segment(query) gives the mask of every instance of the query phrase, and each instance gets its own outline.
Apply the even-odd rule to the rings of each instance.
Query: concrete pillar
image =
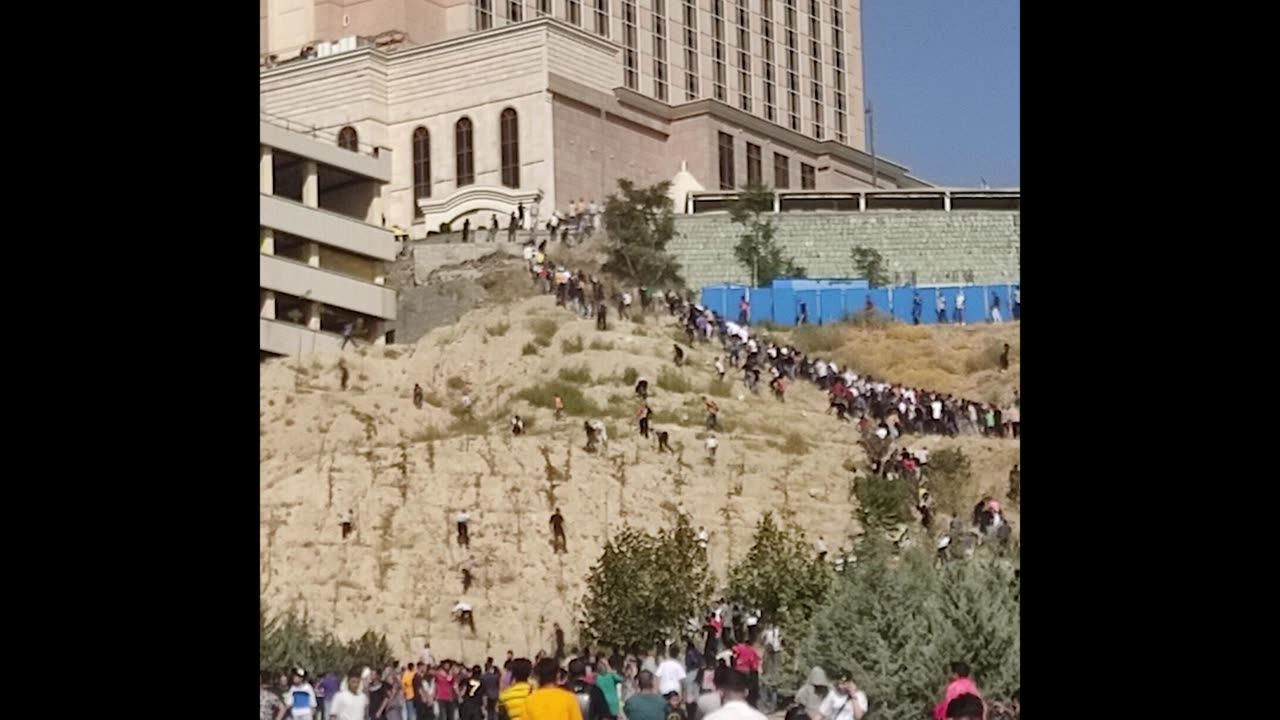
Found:
[[[309,306],[309,311],[307,321],[307,325],[309,329],[317,331],[321,330],[321,312],[322,304],[317,302],[312,302]]]
[[[943,192],[944,207],[944,211],[950,212],[952,208],[951,207],[951,197],[950,192]]]
[[[773,195],[773,213],[780,213],[781,210],[780,205],[780,193],[776,191]]]
[[[304,162],[303,176],[302,199],[303,204],[309,207],[318,208],[318,170],[316,162],[312,160],[308,160]]]
[[[260,254],[274,255],[274,231],[270,228],[260,228]]]
[[[267,146],[260,146],[260,192],[269,195],[274,193],[273,164],[273,151],[271,147]]]
[[[866,211],[866,192],[858,192],[859,206],[859,211]]]
[[[386,346],[386,335],[384,323],[378,321],[375,325],[375,334],[373,344],[376,346]]]
[[[318,243],[314,242],[309,242],[307,246],[308,251],[307,260],[309,266],[319,268],[320,266],[320,247]]]
[[[276,320],[276,303],[275,296],[273,291],[265,291],[264,298],[260,314],[261,318]]]

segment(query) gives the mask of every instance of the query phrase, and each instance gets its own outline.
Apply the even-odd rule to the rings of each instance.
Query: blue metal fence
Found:
[[[877,312],[889,314],[897,321],[912,323],[913,300],[918,292],[921,301],[920,324],[937,324],[937,299],[940,294],[945,302],[946,323],[955,322],[957,296],[962,293],[965,299],[964,318],[967,323],[980,323],[990,319],[993,298],[998,297],[1002,321],[1012,321],[1012,296],[1017,284],[977,285],[973,286],[868,288],[865,281],[778,280],[769,288],[749,288],[738,285],[721,285],[704,287],[701,292],[701,303],[728,319],[737,320],[739,300],[747,293],[750,297],[752,323],[769,322],[785,326],[796,325],[804,305],[810,324],[828,324],[841,321],[865,309],[869,298]]]

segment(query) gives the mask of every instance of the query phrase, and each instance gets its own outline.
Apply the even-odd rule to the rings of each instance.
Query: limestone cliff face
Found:
[[[348,390],[340,390],[337,355],[283,359],[264,364],[261,375],[260,567],[262,596],[273,609],[303,611],[344,639],[371,628],[386,633],[396,654],[408,657],[428,637],[437,653],[472,659],[549,647],[552,623],[573,627],[588,571],[606,540],[626,525],[650,529],[671,523],[680,510],[711,533],[710,556],[719,576],[749,548],[753,524],[767,510],[792,518],[834,550],[857,528],[847,460],[861,460],[851,428],[824,414],[825,400],[814,388],[797,387],[785,404],[747,394],[737,383],[730,398],[718,398],[726,424],[714,467],[704,461],[701,400],[712,377],[710,350],[696,349],[683,373],[693,390],[678,394],[655,387],[650,403],[678,453],[660,455],[636,430],[632,390],[620,380],[628,366],[655,384],[661,368],[670,366],[671,330],[652,316],[644,326],[621,322],[604,334],[540,297],[514,306],[474,311],[453,326],[436,330],[411,347],[364,348],[341,357],[350,374]],[[582,416],[555,421],[549,408],[533,408],[513,396],[518,392],[580,365],[590,369],[592,381],[578,385],[603,411],[610,426],[610,447],[601,453],[585,453]],[[973,459],[977,477],[974,494],[1003,494],[1004,473],[1017,461],[1018,443],[967,438],[953,441],[934,438],[912,444],[934,448],[960,442]],[[470,512],[475,584],[463,593],[460,566],[469,553],[455,543],[454,513],[465,506]],[[547,317],[558,325],[550,346],[526,356],[521,350],[535,338],[530,322]],[[568,553],[553,555],[548,520],[555,506],[567,517]],[[475,607],[476,633],[452,623],[449,610],[462,597]],[[783,452],[783,438],[794,430],[812,443],[802,455]],[[508,427],[512,411],[531,424],[528,434],[513,438]],[[410,401],[415,381],[425,389],[428,401],[420,411]],[[580,336],[586,346],[581,352],[563,353],[561,343]],[[354,532],[343,541],[340,525],[349,510],[354,514]],[[471,421],[457,420],[466,395],[471,401]]]

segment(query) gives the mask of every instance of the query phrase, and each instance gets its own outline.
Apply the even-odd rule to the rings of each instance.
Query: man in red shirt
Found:
[[[748,703],[754,708],[758,702],[759,692],[759,671],[761,667],[761,660],[760,656],[753,646],[745,642],[739,642],[732,650],[734,658],[733,663],[733,668],[741,672],[748,677],[749,687]]]
[[[456,720],[458,708],[454,686],[456,679],[452,669],[452,661],[446,659],[435,672],[436,690],[436,699],[440,708],[441,720]]]

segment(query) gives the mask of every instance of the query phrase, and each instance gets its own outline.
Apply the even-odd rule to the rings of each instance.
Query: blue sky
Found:
[[[977,188],[981,176],[993,187],[1020,186],[1020,8],[1018,0],[861,0],[866,92],[873,107],[876,153],[909,167],[914,175],[939,185]]]

